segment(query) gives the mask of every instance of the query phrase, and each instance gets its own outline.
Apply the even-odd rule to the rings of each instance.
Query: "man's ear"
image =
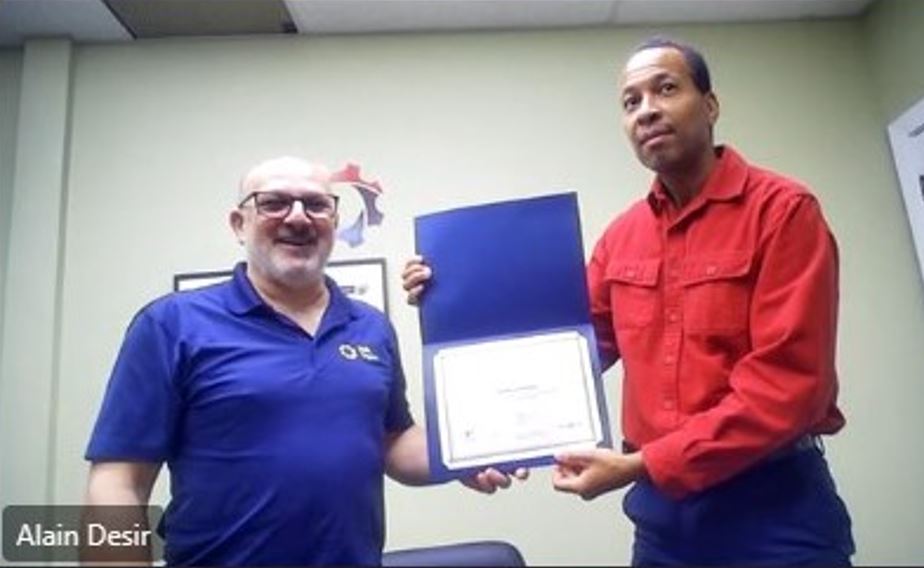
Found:
[[[711,91],[705,95],[706,110],[710,125],[715,126],[720,114],[720,107],[718,99],[714,92]]]
[[[234,209],[230,211],[228,218],[230,226],[240,244],[244,244],[244,217],[242,213],[239,209]]]

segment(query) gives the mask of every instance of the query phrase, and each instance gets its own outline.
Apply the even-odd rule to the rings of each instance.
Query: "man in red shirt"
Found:
[[[720,112],[704,59],[694,48],[657,37],[639,46],[622,72],[621,93],[625,131],[640,161],[657,174],[648,195],[614,220],[597,244],[587,270],[592,313],[604,367],[623,359],[623,453],[605,449],[559,455],[553,477],[554,488],[589,499],[633,483],[623,505],[636,527],[633,564],[698,564],[847,565],[854,550],[848,513],[837,494],[817,437],[838,432],[845,422],[836,405],[837,383],[835,361],[838,290],[838,251],[815,198],[800,183],[749,164],[730,147],[713,145],[713,129]],[[405,272],[405,287],[416,298],[430,272],[422,263],[412,261]]]

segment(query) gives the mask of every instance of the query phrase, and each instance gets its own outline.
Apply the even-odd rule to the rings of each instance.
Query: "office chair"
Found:
[[[459,566],[476,567],[499,566],[513,566],[517,567],[526,566],[524,559],[516,547],[506,542],[498,541],[476,541],[478,542],[463,543],[390,551],[383,554],[383,566],[388,567]]]

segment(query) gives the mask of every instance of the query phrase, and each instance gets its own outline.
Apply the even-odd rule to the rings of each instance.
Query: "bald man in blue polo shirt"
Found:
[[[244,176],[237,206],[229,214],[230,225],[246,252],[247,262],[237,266],[231,281],[154,300],[134,317],[119,353],[86,454],[91,464],[87,495],[88,504],[146,504],[162,463],[169,465],[172,497],[160,529],[166,544],[166,561],[172,565],[379,565],[384,539],[383,473],[409,486],[424,484],[428,478],[426,437],[409,413],[395,332],[382,312],[346,297],[323,272],[334,243],[337,220],[337,198],[330,190],[331,173],[323,166],[286,156],[258,164]],[[509,485],[510,477],[488,469],[465,484],[486,493]]]

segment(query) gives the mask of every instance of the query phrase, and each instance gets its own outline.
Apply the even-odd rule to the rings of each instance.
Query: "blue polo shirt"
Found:
[[[368,305],[349,300],[329,278],[330,302],[314,338],[261,300],[247,277],[244,264],[239,264],[231,281],[204,288],[165,296],[144,307],[131,322],[116,362],[86,454],[87,460],[166,462],[170,473],[171,499],[160,530],[165,539],[167,563],[185,565],[379,565],[384,538],[384,441],[386,433],[403,431],[413,424],[405,397],[405,383],[394,330],[383,314]]]

